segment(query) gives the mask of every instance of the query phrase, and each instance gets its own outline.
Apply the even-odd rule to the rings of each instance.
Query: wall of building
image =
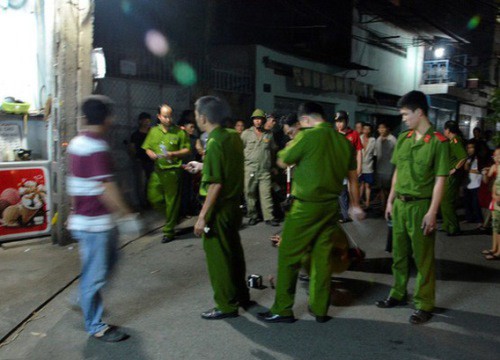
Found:
[[[357,98],[355,95],[351,95],[332,92],[328,92],[305,88],[298,88],[290,84],[290,77],[276,74],[274,70],[265,66],[263,58],[267,57],[271,60],[289,65],[323,73],[334,74],[339,74],[342,69],[299,58],[270,49],[263,46],[257,45],[255,59],[256,63],[255,68],[255,106],[269,112],[274,110],[276,100],[281,101],[286,98],[290,102],[315,101],[330,104],[338,110],[342,109],[354,114],[356,110]],[[271,87],[269,92],[264,91],[265,84]]]
[[[12,6],[0,7],[0,43],[2,47],[2,56],[0,56],[0,104],[6,96],[10,96],[31,104],[31,110],[40,109],[43,105],[53,87],[51,74],[52,60],[52,48],[54,16],[54,2],[41,0],[27,0],[21,8],[17,9]]]
[[[405,31],[389,23],[380,22],[366,23],[372,16],[360,16],[358,12],[354,10],[352,50],[351,61],[372,68],[376,71],[350,71],[347,76],[354,76],[361,81],[374,85],[375,90],[395,95],[402,95],[412,90],[417,89],[421,81],[424,51],[424,47],[417,43],[414,39],[416,35]],[[399,55],[386,49],[364,42],[368,39],[374,40],[370,32],[382,38],[387,38],[386,41],[406,49],[406,56]],[[387,37],[398,37],[391,39]]]

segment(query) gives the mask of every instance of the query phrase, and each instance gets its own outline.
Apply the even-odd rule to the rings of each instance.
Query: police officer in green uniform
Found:
[[[338,197],[343,188],[343,179],[348,176],[350,187],[353,191],[352,216],[363,213],[359,206],[359,196],[354,149],[345,137],[334,130],[331,124],[325,122],[325,115],[321,106],[315,103],[310,102],[302,104],[299,108],[298,116],[302,127],[313,127],[297,134],[287,147],[278,154],[278,166],[283,167],[295,164],[292,192],[294,199],[290,210],[286,216],[278,258],[278,271],[275,302],[270,311],[257,314],[259,319],[268,322],[294,322],[293,307],[298,274],[303,256],[310,253],[310,277],[309,310],[319,323],[329,320],[327,313],[330,302],[330,288],[332,268],[331,256],[335,242],[331,239],[340,233],[338,221],[339,211]]]
[[[177,223],[180,206],[181,186],[182,157],[188,155],[190,151],[190,142],[186,132],[172,123],[172,108],[166,104],[159,106],[157,116],[160,122],[158,125],[150,130],[142,146],[146,153],[155,163],[155,168],[150,178],[148,186],[148,199],[152,206],[158,211],[166,214],[166,221],[163,231],[164,235],[162,239],[162,243],[167,243],[173,240],[175,236],[174,228]]]
[[[256,225],[258,221],[258,216],[257,201],[259,198],[264,220],[268,225],[277,226],[280,224],[273,218],[273,202],[271,192],[272,183],[271,180],[271,172],[273,165],[273,157],[276,147],[272,132],[265,130],[264,123],[266,120],[266,115],[264,111],[260,109],[256,109],[252,115],[253,126],[242,133],[241,136],[244,146],[245,166],[245,195],[247,203],[247,216],[250,218],[249,225]]]
[[[413,299],[416,310],[408,320],[413,324],[423,324],[431,319],[435,301],[435,268],[434,253],[436,222],[436,217],[444,190],[445,182],[449,172],[449,145],[446,137],[439,133],[435,132],[428,119],[428,103],[425,95],[418,91],[411,91],[402,97],[398,103],[403,120],[410,130],[401,134],[398,139],[391,161],[395,166],[391,189],[385,213],[387,220],[392,219],[393,229],[393,268],[394,284],[387,299],[375,302],[379,308],[390,308],[406,304],[410,259],[412,255],[417,268],[417,275]]]
[[[460,228],[458,218],[456,214],[456,209],[460,183],[460,170],[464,164],[467,158],[467,153],[463,144],[460,129],[455,121],[447,121],[444,126],[444,135],[449,139],[450,168],[449,175],[446,181],[444,193],[440,208],[443,221],[442,226],[442,230],[447,232],[448,236],[455,236],[460,234]]]
[[[213,290],[216,307],[201,314],[202,318],[209,320],[214,320],[238,316],[238,307],[247,308],[253,304],[250,300],[245,278],[246,273],[244,254],[239,233],[242,220],[240,205],[240,199],[243,189],[243,145],[239,135],[236,131],[221,127],[227,112],[227,107],[219,98],[212,96],[206,96],[197,100],[195,107],[196,120],[199,128],[209,134],[203,166],[200,194],[205,196],[205,201],[194,228],[195,235],[203,237],[203,244],[206,255],[209,275]],[[187,171],[196,172],[199,168],[200,163],[191,162],[186,167]]]

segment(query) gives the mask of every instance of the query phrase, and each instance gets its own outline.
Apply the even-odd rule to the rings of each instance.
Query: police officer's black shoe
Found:
[[[262,312],[257,315],[258,319],[265,322],[272,323],[276,323],[280,322],[287,323],[292,323],[296,321],[296,319],[292,316],[283,316],[271,313],[270,311],[266,312]]]
[[[308,310],[309,314],[315,318],[316,322],[321,323],[325,323],[332,319],[333,318],[327,315],[323,315],[321,316],[314,314],[310,307],[308,305]]]
[[[392,308],[398,306],[402,306],[407,305],[407,303],[406,299],[400,300],[398,300],[392,297],[388,297],[387,299],[377,301],[375,304],[377,307],[382,308]]]
[[[265,221],[266,224],[272,226],[279,226],[279,222],[277,220],[273,219]]]
[[[165,236],[167,235],[163,236],[162,241],[161,239],[161,243],[167,243],[171,242],[176,238],[173,236]]]
[[[238,311],[228,312],[230,313],[225,313],[216,308],[214,308],[202,313],[201,316],[203,319],[210,320],[218,320],[226,318],[231,318],[238,317]]]
[[[419,325],[428,322],[432,317],[433,316],[431,312],[422,310],[417,310],[410,316],[409,321],[412,324]]]
[[[248,225],[252,226],[257,224],[258,223],[258,219],[256,218],[251,218],[248,223]]]

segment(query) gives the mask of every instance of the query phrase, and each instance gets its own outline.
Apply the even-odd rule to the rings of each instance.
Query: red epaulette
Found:
[[[434,132],[434,134],[441,142],[445,142],[449,140],[442,134],[438,132]]]
[[[406,137],[409,138],[413,135],[414,131],[415,130],[410,130],[412,131],[409,131]]]

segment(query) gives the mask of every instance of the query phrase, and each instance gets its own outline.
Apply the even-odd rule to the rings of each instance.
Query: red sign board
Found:
[[[45,234],[50,230],[49,205],[50,207],[50,191],[49,187],[50,183],[47,169],[40,167],[38,168],[12,168],[0,169],[0,240],[27,237]]]

